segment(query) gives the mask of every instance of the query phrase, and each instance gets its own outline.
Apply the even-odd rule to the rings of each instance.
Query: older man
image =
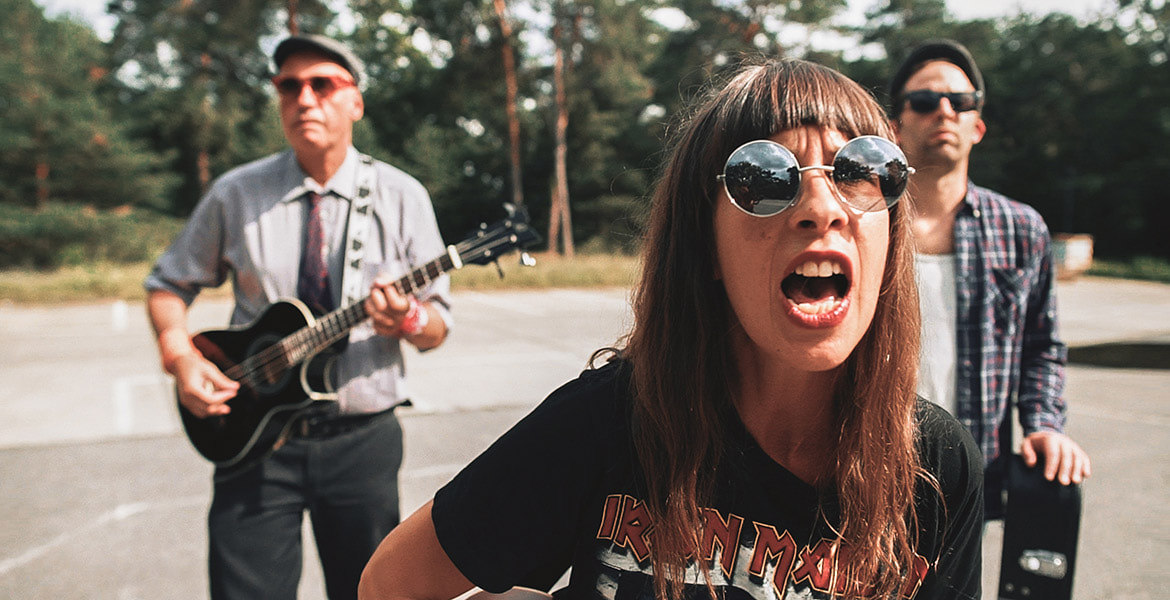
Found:
[[[891,79],[892,120],[901,146],[916,171],[910,182],[920,293],[924,327],[919,394],[946,407],[971,431],[988,461],[986,488],[989,517],[997,516],[1003,473],[1001,454],[1013,452],[1000,446],[1000,427],[1009,427],[1010,402],[1015,398],[1024,437],[1020,452],[1029,466],[1043,460],[1046,478],[1079,483],[1090,474],[1090,458],[1064,432],[1066,405],[1062,397],[1067,349],[1057,336],[1051,239],[1045,223],[1034,209],[970,182],[968,175],[970,153],[987,131],[980,114],[985,98],[983,77],[967,48],[951,40],[931,40],[912,50]]]
[[[235,297],[232,325],[251,323],[280,298],[296,298],[319,314],[363,299],[371,319],[351,331],[343,350],[323,377],[336,402],[316,403],[325,408],[302,411],[289,425],[289,435],[272,453],[245,468],[217,466],[209,518],[209,568],[212,599],[296,598],[302,562],[302,514],[309,513],[330,599],[354,598],[361,570],[376,546],[399,521],[397,478],[402,456],[402,431],[393,410],[405,400],[402,340],[424,351],[443,343],[450,323],[448,279],[441,277],[415,295],[401,294],[390,279],[444,252],[429,196],[419,183],[404,172],[360,154],[352,145],[353,126],[364,114],[361,63],[348,48],[333,39],[302,34],[282,41],[274,52],[281,121],[290,149],[233,169],[218,179],[196,208],[183,232],[160,258],[147,279],[148,305],[164,368],[175,377],[181,405],[192,419],[230,418],[242,383],[226,375],[194,346],[186,324],[188,307],[202,288],[220,286],[230,275]],[[361,247],[359,267],[346,254],[350,247]]]

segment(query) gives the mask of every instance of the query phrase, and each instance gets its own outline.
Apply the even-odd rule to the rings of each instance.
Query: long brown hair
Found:
[[[784,59],[743,67],[721,87],[713,88],[680,129],[654,191],[640,278],[634,297],[635,322],[623,353],[633,365],[635,445],[647,482],[647,504],[655,521],[652,560],[659,600],[680,598],[688,560],[696,556],[702,524],[699,507],[710,497],[727,432],[737,375],[729,342],[735,319],[721,283],[715,279],[714,208],[719,189],[715,178],[727,156],[740,144],[804,125],[831,127],[850,137],[866,134],[894,138],[881,106],[860,86],[832,69],[805,61]],[[896,594],[913,561],[915,540],[914,487],[921,471],[914,443],[914,410],[919,328],[917,290],[913,278],[905,201],[891,208],[889,248],[876,313],[868,330],[841,368],[833,391],[836,446],[830,482],[839,505],[839,519],[829,524],[837,534],[838,548],[849,556],[848,565],[841,574],[847,596]]]

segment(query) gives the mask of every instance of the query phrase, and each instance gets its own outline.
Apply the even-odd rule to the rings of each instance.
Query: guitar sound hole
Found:
[[[269,334],[258,337],[249,345],[247,355],[252,368],[248,372],[246,380],[250,387],[262,395],[270,395],[284,388],[293,374],[286,363],[283,353],[275,349],[267,350],[282,339],[279,335]]]

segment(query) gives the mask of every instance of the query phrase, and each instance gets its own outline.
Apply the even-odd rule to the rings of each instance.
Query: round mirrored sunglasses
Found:
[[[797,202],[800,188],[801,172],[812,170],[830,171],[838,199],[850,207],[867,212],[882,210],[894,205],[904,192],[913,168],[908,165],[905,155],[897,145],[882,137],[867,135],[852,139],[838,150],[831,165],[814,165],[801,167],[791,150],[772,140],[757,140],[745,143],[732,152],[717,180],[722,181],[733,204],[750,215],[764,217],[775,215]]]

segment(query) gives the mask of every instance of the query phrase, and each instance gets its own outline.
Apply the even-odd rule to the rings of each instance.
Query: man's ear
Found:
[[[980,116],[975,125],[975,136],[972,142],[973,144],[977,144],[981,141],[984,136],[986,132],[986,125],[984,121],[981,116]]]
[[[889,123],[895,135],[895,141],[900,143],[900,119],[895,117],[889,119]]]
[[[361,93],[357,91],[356,98],[351,108],[351,118],[353,122],[360,120],[364,115],[364,99]]]

